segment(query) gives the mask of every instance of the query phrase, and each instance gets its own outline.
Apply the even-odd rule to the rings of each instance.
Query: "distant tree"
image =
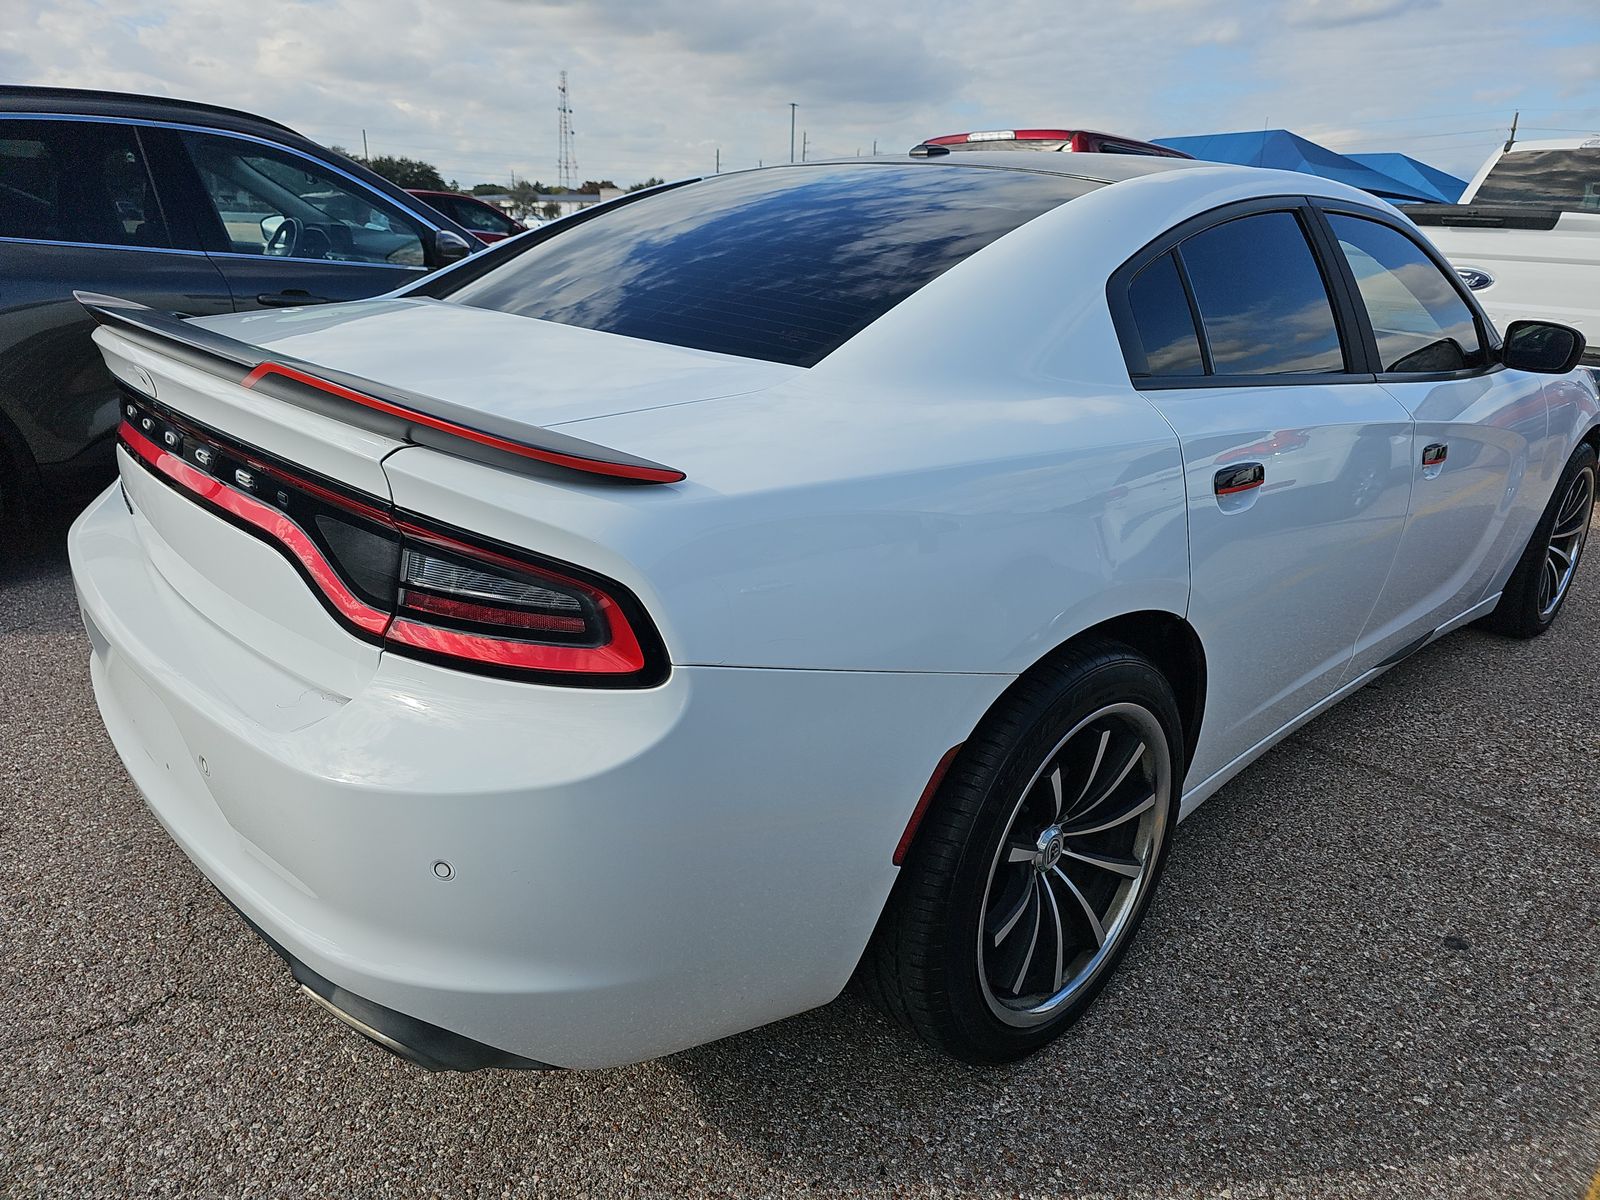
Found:
[[[400,187],[430,190],[455,190],[456,186],[453,181],[448,187],[437,169],[431,164],[424,161],[405,157],[380,155],[367,159],[339,145],[332,145],[330,149],[365,166],[379,175]]]
[[[403,188],[446,190],[445,182],[436,167],[425,161],[398,156],[379,155],[367,160],[365,164],[376,173]]]
[[[506,185],[493,183],[480,183],[473,186],[470,190],[470,194],[477,196],[506,193],[508,189]]]
[[[615,189],[617,185],[612,181],[608,179],[599,181],[591,180],[587,180],[576,190],[586,193],[596,193],[603,189]]]
[[[523,219],[535,215],[540,202],[538,186],[536,181],[520,180],[507,192],[511,198],[513,215]]]
[[[552,202],[547,202],[540,207],[539,212],[546,220],[553,220],[561,217],[561,209],[558,203]]]
[[[644,181],[634,184],[625,189],[630,193],[635,192],[663,184],[665,180],[653,176]]]

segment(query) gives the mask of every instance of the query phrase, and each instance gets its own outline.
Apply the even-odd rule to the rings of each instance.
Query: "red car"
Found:
[[[448,192],[413,189],[407,189],[409,193],[468,229],[479,240],[486,243],[499,241],[525,231],[527,227],[494,206],[474,196]]]
[[[977,150],[991,151],[1016,149],[1023,150],[1090,152],[1185,158],[1193,158],[1189,154],[1152,143],[1117,135],[1081,130],[1051,129],[1017,129],[970,132],[930,138],[911,150],[911,154],[922,156],[958,151]]]

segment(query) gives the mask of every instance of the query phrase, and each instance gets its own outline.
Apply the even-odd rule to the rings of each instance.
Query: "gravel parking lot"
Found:
[[[1279,748],[1187,821],[1143,936],[1096,1010],[1051,1051],[1011,1069],[982,1072],[945,1062],[899,1033],[853,996],[787,1022],[651,1064],[606,1073],[427,1075],[366,1044],[297,996],[286,972],[168,841],[127,781],[95,714],[58,517],[0,553],[0,1175],[9,1196],[418,1195],[736,1196],[781,1194],[1592,1198],[1600,1148],[1600,563],[1588,566],[1556,631],[1529,645],[1467,631],[1425,651]]]

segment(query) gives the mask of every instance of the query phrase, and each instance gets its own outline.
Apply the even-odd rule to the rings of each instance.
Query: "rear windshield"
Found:
[[[1583,148],[1521,151],[1503,155],[1496,163],[1474,196],[1472,203],[1490,205],[1519,205],[1567,211],[1600,212],[1600,146]]]
[[[1029,172],[922,164],[832,164],[781,168],[719,177],[642,198],[552,234],[502,265],[453,288],[449,275],[421,291],[460,303],[681,346],[801,366],[813,365],[891,308],[957,263],[1034,217],[1100,185],[1091,181]]]

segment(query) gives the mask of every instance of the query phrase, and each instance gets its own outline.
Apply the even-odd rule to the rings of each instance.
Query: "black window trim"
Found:
[[[1313,196],[1308,198],[1322,244],[1322,253],[1328,258],[1348,297],[1369,370],[1377,382],[1444,382],[1479,378],[1505,369],[1500,359],[1501,339],[1475,297],[1437,248],[1407,222],[1375,208],[1351,201]],[[1379,223],[1408,239],[1440,270],[1472,315],[1477,334],[1488,361],[1483,366],[1444,372],[1396,372],[1384,371],[1374,333],[1352,269],[1327,218],[1329,214],[1347,216]]]
[[[1302,195],[1273,195],[1229,203],[1191,217],[1162,233],[1121,264],[1107,280],[1107,301],[1133,386],[1140,391],[1250,387],[1311,386],[1376,382],[1374,345],[1370,352],[1362,338],[1362,326],[1345,281],[1328,258],[1324,230],[1309,197]],[[1344,371],[1266,375],[1210,375],[1213,360],[1182,253],[1174,253],[1208,374],[1197,376],[1150,376],[1135,372],[1134,364],[1146,361],[1128,298],[1129,284],[1143,268],[1197,234],[1246,216],[1285,211],[1297,218],[1327,292],[1346,365]]]

